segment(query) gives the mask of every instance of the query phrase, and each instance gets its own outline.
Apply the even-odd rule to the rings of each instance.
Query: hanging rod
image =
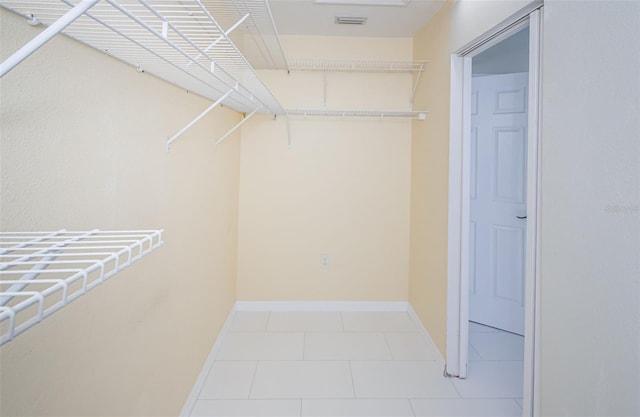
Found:
[[[382,119],[402,119],[425,120],[428,112],[424,111],[394,111],[372,110],[328,110],[306,109],[287,109],[287,114],[291,116],[314,117],[332,117],[337,118],[356,117]]]
[[[340,72],[422,72],[427,61],[398,61],[376,60],[358,60],[336,59],[293,59],[289,61],[289,67],[291,71],[315,71]]]
[[[106,231],[96,230],[91,231],[21,232],[0,232],[0,345],[6,343],[35,325],[162,245],[162,230]]]

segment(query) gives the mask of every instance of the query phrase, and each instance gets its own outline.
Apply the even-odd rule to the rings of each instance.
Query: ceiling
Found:
[[[472,60],[473,75],[505,74],[523,72],[528,72],[529,68],[529,26],[514,34],[476,56],[475,55]]]
[[[445,0],[410,0],[407,6],[313,4],[313,0],[268,0],[279,35],[355,36],[368,37],[412,37],[420,31],[445,2]],[[341,25],[335,24],[335,16],[346,17],[367,17],[367,22],[363,25]],[[386,0],[350,0],[354,2],[379,3]]]

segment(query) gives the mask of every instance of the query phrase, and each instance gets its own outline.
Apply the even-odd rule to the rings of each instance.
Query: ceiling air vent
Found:
[[[366,17],[346,17],[336,16],[335,18],[335,22],[336,24],[347,25],[363,25],[366,23],[367,19]]]

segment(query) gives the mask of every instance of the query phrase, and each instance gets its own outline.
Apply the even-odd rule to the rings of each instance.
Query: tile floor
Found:
[[[523,338],[483,326],[471,323],[469,377],[465,380],[442,377],[442,361],[432,343],[406,312],[238,312],[235,317],[191,413],[191,417],[246,416],[324,416],[328,417],[367,416],[521,416]]]

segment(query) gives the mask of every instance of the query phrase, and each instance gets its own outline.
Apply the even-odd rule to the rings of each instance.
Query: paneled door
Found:
[[[480,76],[474,77],[472,83],[471,149],[470,262],[470,299],[469,320],[522,335],[524,334],[525,254],[526,245],[527,143],[527,95],[528,73]]]

